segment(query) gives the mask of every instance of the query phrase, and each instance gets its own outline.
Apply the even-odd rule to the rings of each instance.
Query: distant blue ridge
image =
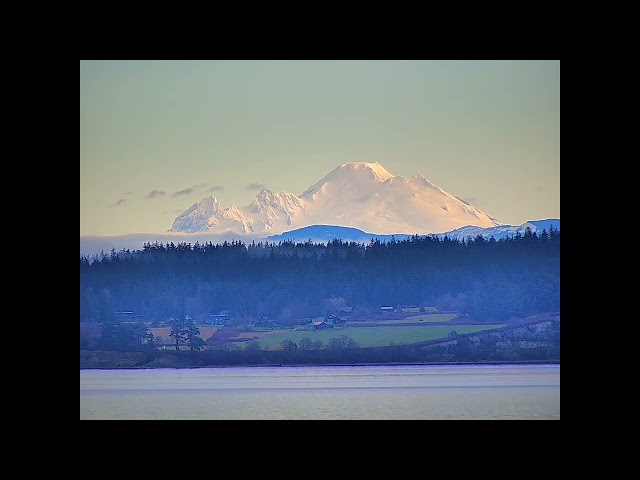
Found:
[[[121,249],[140,250],[145,242],[175,243],[186,242],[193,244],[197,241],[201,243],[211,242],[220,244],[224,241],[240,240],[246,243],[263,240],[271,242],[286,241],[292,241],[296,243],[302,243],[310,239],[315,243],[324,243],[336,239],[340,239],[346,242],[369,243],[372,239],[387,242],[394,238],[399,241],[412,237],[414,234],[400,233],[396,235],[368,233],[353,227],[326,225],[312,225],[278,235],[260,238],[231,233],[227,234],[212,234],[202,233],[195,236],[188,234],[183,235],[167,234],[140,233],[109,237],[80,236],[80,254],[89,256],[98,254],[102,251],[107,254],[113,247],[117,252]],[[486,228],[470,226],[463,227],[447,232],[429,235],[441,238],[446,235],[450,238],[459,240],[480,235],[488,239],[493,235],[496,240],[509,236],[513,236],[519,231],[523,236],[528,225],[534,232],[540,233],[544,229],[548,231],[551,224],[554,229],[560,229],[560,219],[546,219],[530,221],[518,226],[512,226],[508,225]]]
[[[267,236],[266,240],[270,242],[287,241],[304,242],[310,239],[314,242],[326,242],[336,239],[361,243],[367,243],[374,239],[383,242],[391,241],[393,237],[399,241],[412,237],[414,234],[401,233],[397,234],[378,234],[365,232],[356,228],[330,225],[313,225],[282,233],[281,235]],[[496,240],[510,236],[514,236],[518,232],[523,234],[528,226],[533,232],[540,233],[544,230],[548,231],[550,226],[560,231],[560,219],[530,220],[518,226],[506,225],[485,228],[474,226],[466,226],[447,232],[420,236],[436,236],[441,238],[445,236],[454,239],[465,239],[469,236],[473,238],[480,235],[486,238],[493,236]]]

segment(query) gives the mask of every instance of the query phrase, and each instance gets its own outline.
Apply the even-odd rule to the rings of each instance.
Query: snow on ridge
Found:
[[[395,177],[378,163],[360,162],[349,162],[340,165],[332,170],[320,180],[304,191],[299,197],[303,199],[311,199],[314,195],[322,193],[325,185],[333,185],[338,186],[352,185],[356,188],[363,187],[372,182],[370,181],[383,182]]]
[[[342,170],[346,169],[357,170],[371,171],[377,179],[382,181],[395,177],[385,169],[380,163],[376,162],[350,162],[348,163],[341,164],[338,168]],[[336,171],[337,169],[333,170]]]
[[[346,225],[365,231],[373,231],[383,234],[392,234],[403,231],[421,234],[448,231],[468,225],[480,227],[493,227],[502,224],[494,218],[455,196],[441,189],[419,174],[406,178],[392,175],[378,162],[351,162],[341,164],[308,188],[299,196],[286,192],[277,193],[269,188],[263,188],[249,205],[241,207],[235,205],[223,210],[216,199],[210,196],[191,207],[176,218],[170,230],[174,232],[226,232],[233,231],[256,234],[265,233],[276,234],[315,224]]]
[[[468,225],[449,231],[442,233],[434,234],[440,237],[447,236],[450,238],[465,239],[468,237],[474,238],[479,235],[489,239],[492,236],[497,239],[518,234],[524,235],[527,228],[531,229],[532,233],[539,233],[544,230],[548,231],[550,225],[558,229],[560,228],[560,219],[545,219],[547,220],[528,221],[519,225],[512,225],[502,224],[492,227],[484,228]]]

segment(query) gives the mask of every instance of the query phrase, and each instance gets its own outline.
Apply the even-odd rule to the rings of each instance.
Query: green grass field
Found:
[[[417,343],[435,339],[446,338],[453,329],[459,334],[470,333],[503,327],[506,325],[478,325],[434,326],[392,327],[352,327],[324,330],[300,331],[293,331],[266,336],[258,340],[263,349],[276,350],[280,348],[280,343],[285,340],[291,340],[297,343],[303,338],[308,337],[313,341],[320,340],[326,344],[330,338],[345,335],[355,340],[360,347],[367,347],[386,346],[392,342],[397,345]]]

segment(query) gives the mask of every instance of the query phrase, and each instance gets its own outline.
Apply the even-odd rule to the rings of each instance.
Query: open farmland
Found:
[[[249,340],[261,338],[285,333],[291,331],[287,329],[280,329],[276,330],[256,330],[249,332],[240,332],[232,338],[239,339],[244,339]]]
[[[410,324],[425,322],[428,323],[442,323],[451,321],[459,315],[453,314],[430,314],[428,315],[412,316],[401,319],[391,319],[367,321],[348,322],[351,325],[369,326],[382,325],[387,325]]]
[[[275,350],[280,348],[281,341],[290,340],[299,343],[301,339],[308,337],[313,341],[320,340],[326,344],[330,338],[345,335],[355,340],[359,347],[374,347],[385,346],[393,343],[398,345],[418,343],[447,337],[454,329],[458,334],[471,333],[504,327],[504,324],[492,324],[490,325],[459,325],[454,328],[445,325],[431,326],[415,326],[397,327],[389,326],[367,327],[349,327],[324,330],[292,331],[265,336],[257,340],[263,349]]]
[[[154,328],[149,328],[149,331],[156,337],[161,337],[166,339],[170,339],[171,327],[158,327]],[[198,327],[200,331],[199,337],[206,341],[215,332],[222,327],[216,326],[207,326],[205,327]]]

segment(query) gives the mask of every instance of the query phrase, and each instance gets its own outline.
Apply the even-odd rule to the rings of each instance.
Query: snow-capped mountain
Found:
[[[169,232],[197,232],[277,235],[290,230],[318,224],[341,225],[382,234],[406,233],[411,234],[425,234],[448,231],[465,226],[491,227],[503,225],[499,221],[457,197],[441,189],[419,174],[407,178],[392,175],[379,163],[353,162],[340,165],[298,196],[285,192],[277,193],[268,188],[262,189],[249,206],[239,207],[233,205],[223,210],[215,198],[210,196],[193,205],[175,219]]]

